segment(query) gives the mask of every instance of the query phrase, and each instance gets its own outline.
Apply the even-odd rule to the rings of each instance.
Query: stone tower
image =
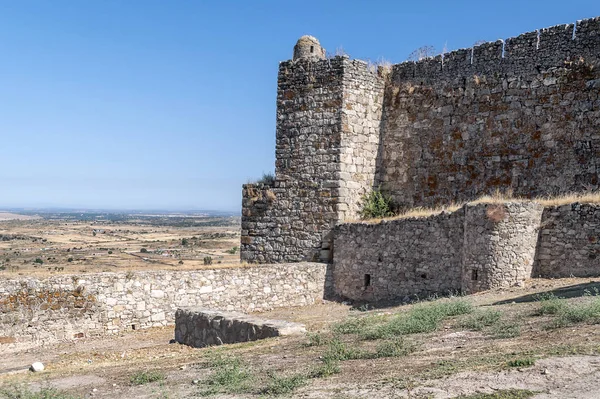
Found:
[[[315,37],[308,35],[304,35],[299,39],[294,47],[293,61],[296,61],[300,59],[305,59],[315,61],[322,60],[326,58],[326,53],[325,49],[321,47],[320,42]]]
[[[383,78],[365,62],[340,56],[328,59],[318,40],[311,36],[302,36],[295,45],[293,59],[280,63],[278,77],[276,139],[276,166],[275,181],[271,184],[250,184],[244,186],[243,195],[241,260],[261,263],[329,259],[330,255],[328,233],[337,223],[357,218],[361,196],[372,188],[374,184],[384,86]]]

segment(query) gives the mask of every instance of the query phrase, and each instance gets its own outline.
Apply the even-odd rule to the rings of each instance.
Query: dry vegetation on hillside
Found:
[[[440,298],[414,304],[382,309],[360,308],[352,310],[348,305],[332,303],[303,308],[281,309],[266,313],[265,317],[286,319],[305,323],[310,333],[305,337],[277,338],[254,342],[199,349],[168,343],[173,333],[173,327],[127,333],[114,338],[91,339],[39,349],[33,353],[8,353],[0,361],[0,371],[14,370],[0,376],[0,391],[7,397],[42,398],[33,393],[38,389],[55,394],[50,398],[182,398],[199,397],[232,398],[297,397],[308,398],[390,398],[487,399],[544,398],[594,398],[600,387],[600,323],[600,284],[591,279],[568,279],[564,280],[531,280],[527,287],[493,291],[468,297]],[[41,360],[48,365],[46,372],[36,374],[16,372],[34,360]],[[29,396],[9,396],[21,388]]]

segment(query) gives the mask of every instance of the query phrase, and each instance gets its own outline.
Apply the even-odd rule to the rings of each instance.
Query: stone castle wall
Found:
[[[518,37],[452,52],[440,57],[415,63],[405,63],[393,66],[392,79],[386,87],[382,133],[381,166],[377,173],[380,182],[401,207],[427,206],[472,200],[483,194],[510,189],[518,196],[533,197],[600,188],[600,169],[596,161],[600,155],[600,17],[579,22],[575,34],[573,25],[563,25],[524,34]]]
[[[181,307],[200,307],[232,311],[262,311],[278,307],[303,306],[319,302],[324,297],[326,268],[324,264],[310,263],[296,263],[287,265],[280,265],[198,270],[194,271],[155,271],[52,276],[46,279],[26,278],[4,280],[0,282],[0,350],[7,350],[14,346],[36,345],[60,340],[116,333],[120,331],[173,324],[176,308]]]
[[[534,277],[550,277],[555,278],[575,276],[585,277],[590,276],[598,276],[600,272],[600,204],[581,204],[577,203],[566,205],[546,208],[544,211],[537,251],[536,261],[533,273]]]
[[[320,51],[311,54],[309,46],[293,60],[280,63],[277,99],[276,181],[271,188],[244,186],[241,259],[259,263],[331,259],[330,231],[337,224],[357,218],[363,194],[376,187],[388,191],[400,208],[465,202],[497,190],[510,190],[518,196],[532,197],[600,189],[600,67],[600,17],[523,34],[517,37],[455,51],[430,59],[399,64],[378,71],[364,62],[343,57],[323,59],[318,41],[312,37],[303,37]],[[255,195],[257,191],[269,194],[269,198]]]
[[[453,213],[444,213],[422,218],[410,218],[385,221],[376,224],[364,223],[349,223],[338,226],[334,232],[333,281],[333,293],[341,297],[359,301],[392,301],[416,295],[422,296],[452,292],[472,293],[493,288],[521,285],[528,278],[540,276],[550,278],[600,275],[600,264],[596,257],[600,252],[600,205],[578,204],[546,209],[534,202],[509,202],[496,204],[468,204]]]

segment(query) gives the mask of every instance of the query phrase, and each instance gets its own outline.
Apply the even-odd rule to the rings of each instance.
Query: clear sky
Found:
[[[395,63],[404,61],[413,50],[424,45],[453,49],[471,46],[476,41],[506,38],[536,29],[600,15],[600,0],[440,1],[317,1],[85,0],[0,0],[0,207],[71,207],[137,209],[193,209],[240,210],[242,184],[274,169],[276,79],[278,62],[291,58],[294,42],[303,34],[315,35],[328,51],[342,46],[351,57],[376,60],[382,57]]]

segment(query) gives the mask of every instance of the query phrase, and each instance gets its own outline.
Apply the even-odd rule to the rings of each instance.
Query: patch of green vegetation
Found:
[[[526,367],[533,366],[535,363],[535,359],[531,357],[521,357],[523,358],[519,358],[513,359],[507,362],[508,367]]]
[[[500,390],[493,393],[485,394],[487,393],[477,393],[469,395],[462,395],[455,398],[456,399],[526,399],[530,398],[537,393],[532,391],[527,390],[513,389],[509,389],[507,390]]]
[[[390,196],[385,194],[378,190],[374,190],[362,196],[361,203],[361,208],[359,212],[361,218],[365,219],[382,218],[394,216],[392,200]]]
[[[79,399],[80,397],[71,395],[53,388],[42,388],[38,391],[34,392],[27,387],[11,386],[13,387],[4,388],[0,389],[0,398],[7,399]]]
[[[334,339],[330,342],[327,350],[322,357],[323,361],[327,362],[331,362],[362,359],[372,359],[405,356],[413,352],[416,348],[416,346],[400,338],[396,338],[392,340],[382,342],[375,348],[375,352],[352,347],[338,339]]]
[[[513,338],[517,337],[521,335],[521,327],[518,321],[500,321],[493,325],[492,332],[492,336],[495,338],[505,339],[508,338]]]
[[[274,374],[270,374],[269,377],[270,379],[267,384],[264,388],[260,390],[260,394],[273,395],[283,395],[288,394],[294,391],[307,383],[307,376],[300,374],[296,374],[289,376],[278,376]]]
[[[243,364],[239,358],[215,354],[210,357],[209,364],[213,369],[213,373],[203,382],[207,387],[200,394],[206,396],[221,393],[233,394],[246,392],[251,389],[251,384],[253,376]]]
[[[395,336],[412,334],[433,332],[438,329],[442,321],[448,318],[473,312],[473,306],[470,302],[460,299],[453,299],[453,300],[442,302],[430,302],[415,305],[408,313],[395,316],[385,323],[377,325],[369,325],[358,332],[362,338],[368,340],[388,338]]]
[[[310,333],[310,331],[307,335],[308,341],[305,345],[307,347],[320,346],[324,345],[328,342],[327,338],[320,333]]]
[[[385,316],[375,315],[370,316],[356,317],[351,317],[339,323],[333,325],[332,330],[334,333],[341,334],[361,334],[366,331],[374,325],[380,324],[385,320]]]
[[[600,298],[597,298],[589,302],[573,304],[567,304],[557,311],[554,318],[550,323],[549,328],[558,328],[581,323],[596,324],[600,323]]]
[[[461,326],[470,330],[478,331],[482,330],[486,327],[493,325],[499,321],[502,315],[500,311],[492,309],[487,309],[483,310],[477,310],[471,314],[461,322]]]
[[[541,295],[541,294],[536,297],[540,302],[540,306],[537,312],[537,315],[554,315],[560,312],[565,308],[567,304],[565,300],[557,297],[552,294]]]
[[[163,381],[166,377],[164,374],[158,371],[138,371],[130,377],[130,383],[134,385],[142,385],[158,381]]]
[[[313,369],[309,374],[309,378],[325,378],[335,374],[339,374],[341,370],[339,366],[339,362],[335,360],[331,359],[324,359],[323,364]]]

